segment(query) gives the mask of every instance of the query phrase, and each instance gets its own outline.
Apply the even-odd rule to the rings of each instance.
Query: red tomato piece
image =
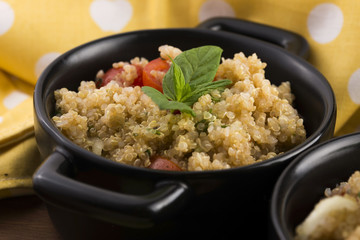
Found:
[[[121,86],[122,86],[125,80],[121,75],[121,74],[124,70],[123,66],[119,68],[112,68],[105,72],[105,73],[97,86],[99,88],[106,85],[113,80],[117,81]],[[137,74],[137,78],[134,79],[134,81],[131,86],[143,86],[142,76],[142,72],[143,70],[141,66],[137,65],[132,65],[136,67]]]
[[[159,71],[166,73],[170,67],[170,66],[169,62],[160,58],[156,58],[148,63],[144,68],[143,71],[143,85],[146,86],[152,87],[162,92],[162,82],[163,78],[160,78],[153,75],[151,73],[152,70]]]
[[[138,76],[136,79],[135,78],[133,83],[132,86],[141,86],[139,87],[143,86],[143,69],[142,67],[138,65],[133,65],[135,66],[137,71],[137,76]]]
[[[148,168],[153,169],[160,170],[177,171],[182,171],[182,169],[176,164],[172,161],[166,158],[159,156],[152,157],[151,162],[151,163]]]

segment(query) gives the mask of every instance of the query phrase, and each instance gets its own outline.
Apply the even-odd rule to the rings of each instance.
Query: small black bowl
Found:
[[[354,133],[332,139],[315,146],[301,154],[284,170],[277,182],[274,189],[271,202],[271,230],[273,239],[280,239],[287,240],[294,239],[296,226],[300,224],[312,210],[317,202],[324,197],[324,190],[327,188],[333,188],[341,182],[347,181],[353,172],[360,169],[360,133]]]
[[[333,136],[336,114],[336,105],[332,88],[322,74],[304,59],[309,50],[307,42],[300,36],[294,33],[271,27],[235,19],[225,19],[221,18],[207,21],[196,28],[176,29],[159,29],[130,32],[111,36],[82,45],[62,55],[45,70],[37,82],[34,94],[35,121],[35,133],[41,155],[46,159],[33,178],[34,190],[46,203],[55,226],[66,239],[79,238],[94,239],[111,234],[116,238],[148,238],[176,237],[181,238],[196,234],[204,238],[217,236],[224,238],[233,236],[234,232],[250,232],[259,238],[266,236],[266,226],[269,210],[269,201],[274,184],[283,169],[299,154],[312,146]],[[165,44],[172,45],[184,50],[208,44],[220,46],[223,50],[223,56],[227,58],[241,51],[248,55],[256,53],[262,61],[267,62],[266,77],[277,85],[284,81],[290,81],[295,98],[295,106],[304,120],[307,136],[305,141],[292,149],[271,159],[248,166],[224,170],[197,172],[179,172],[159,171],[120,164],[96,155],[74,144],[57,129],[51,119],[55,112],[54,90],[64,87],[75,91],[82,80],[92,80],[99,69],[106,69],[115,61],[126,61],[138,55],[150,59],[158,57],[158,46]]]

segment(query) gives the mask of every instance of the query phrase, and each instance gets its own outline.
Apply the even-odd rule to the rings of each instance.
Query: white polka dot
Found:
[[[15,16],[13,10],[9,4],[3,1],[0,1],[0,35],[2,35],[6,33],[11,27],[13,24]]]
[[[52,52],[44,55],[36,62],[35,69],[35,74],[37,78],[38,78],[46,67],[53,61],[62,54],[56,52]]]
[[[0,116],[0,125],[3,121],[3,117]]]
[[[348,82],[348,92],[352,101],[357,104],[360,104],[360,69],[357,69],[351,76]]]
[[[201,6],[198,17],[200,22],[204,21],[210,18],[217,17],[235,17],[235,13],[234,10],[229,4],[222,0],[209,0],[205,2]]]
[[[317,5],[315,8],[313,8],[309,15],[307,20],[307,24],[308,30],[311,36],[316,42],[324,44],[332,41],[338,36],[341,31],[343,24],[343,14],[340,8],[334,4],[330,3],[325,3]]]
[[[94,0],[90,6],[90,14],[92,18],[99,27],[104,31],[109,31],[116,32],[121,30],[125,27],[132,17],[133,9],[131,5],[128,1],[124,0]]]
[[[4,98],[3,103],[6,108],[11,109],[12,109],[17,106],[22,102],[31,96],[29,96],[29,95],[19,91],[15,90]]]

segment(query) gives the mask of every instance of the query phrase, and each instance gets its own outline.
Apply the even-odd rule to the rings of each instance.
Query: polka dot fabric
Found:
[[[85,42],[116,33],[142,29],[177,27],[194,27],[201,22],[213,17],[224,16],[244,19],[290,30],[303,35],[309,42],[311,50],[308,61],[323,73],[334,89],[338,106],[338,113],[335,134],[340,135],[360,130],[360,55],[357,51],[360,47],[360,16],[354,9],[360,9],[360,2],[355,0],[344,1],[340,0],[256,0],[252,1],[242,0],[184,0],[180,1],[166,0],[88,0],[76,1],[64,0],[60,1],[42,0],[0,0],[0,143],[0,149],[15,149],[26,142],[28,138],[32,138],[32,105],[32,92],[38,78],[47,65],[61,54],[70,49]],[[5,182],[4,177],[0,169],[0,183]],[[2,150],[0,157],[4,158]]]

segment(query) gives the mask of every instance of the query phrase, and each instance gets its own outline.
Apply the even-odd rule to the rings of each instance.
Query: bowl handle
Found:
[[[201,23],[196,27],[199,28],[208,29],[216,31],[225,31],[239,34],[251,37],[269,42],[279,46],[294,54],[299,56],[307,60],[309,53],[309,45],[306,39],[300,35],[294,32],[288,31],[284,29],[279,28],[263,24],[257,23],[235,18],[221,17],[215,17]]]
[[[128,227],[142,228],[151,227],[155,222],[165,220],[175,213],[179,213],[184,205],[189,202],[191,194],[187,185],[179,181],[163,181],[157,184],[153,192],[145,195],[128,195],[100,188],[74,180],[70,176],[73,171],[73,165],[68,159],[65,154],[55,151],[44,162],[34,174],[33,179],[33,184],[35,192],[46,202],[55,206],[82,213],[89,213],[92,217],[115,224]]]

